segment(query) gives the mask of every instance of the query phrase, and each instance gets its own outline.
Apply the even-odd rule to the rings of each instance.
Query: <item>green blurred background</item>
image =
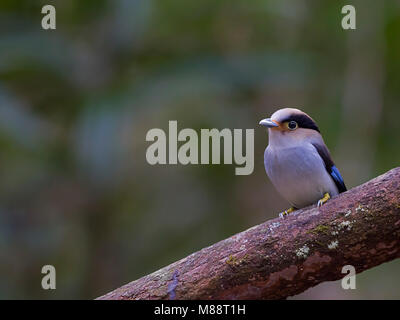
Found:
[[[66,0],[52,1],[24,0],[1,0],[0,8],[0,298],[75,299],[94,298],[215,242],[276,216],[288,205],[273,188],[264,171],[263,153],[268,141],[265,129],[258,126],[258,122],[283,106],[300,107],[318,122],[326,142],[349,188],[356,186],[400,164],[400,111],[400,3],[396,1],[351,1],[357,11],[357,30],[344,31],[341,27],[343,1],[292,0],[267,1],[223,0],[181,1],[177,0]],[[169,120],[178,120],[178,128],[255,128],[255,170],[251,176],[234,176],[234,165],[149,166],[145,158],[147,130],[158,127],[167,130]],[[322,284],[294,298],[400,298],[400,261],[394,261],[360,274],[357,278],[357,290],[342,291],[339,281]],[[57,11],[57,30],[47,32],[41,28],[41,9],[44,4],[53,4]],[[57,272],[57,289],[46,291],[41,288],[41,267],[46,264],[55,265]]]

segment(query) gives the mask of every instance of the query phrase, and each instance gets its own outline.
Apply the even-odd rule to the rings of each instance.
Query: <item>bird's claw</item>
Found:
[[[288,209],[280,213],[279,212],[279,217],[282,218],[283,218],[288,215],[292,212],[296,210],[294,209],[296,208],[292,207]]]
[[[319,206],[317,207],[321,207],[324,204],[330,199],[330,195],[329,193],[325,193],[323,197],[323,198],[320,199],[317,204]]]

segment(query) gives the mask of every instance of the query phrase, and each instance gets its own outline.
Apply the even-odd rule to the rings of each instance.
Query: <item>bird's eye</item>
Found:
[[[298,128],[298,125],[296,121],[291,121],[287,123],[287,127],[291,130],[294,130]]]

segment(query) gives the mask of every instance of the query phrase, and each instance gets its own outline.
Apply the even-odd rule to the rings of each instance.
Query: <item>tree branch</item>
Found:
[[[345,277],[341,272],[343,265],[353,265],[358,273],[400,256],[400,167],[359,186],[330,200],[319,209],[315,206],[296,211],[285,218],[277,218],[263,223],[199,251],[170,265],[130,283],[103,296],[98,299],[280,299],[300,293],[324,281],[336,280]]]

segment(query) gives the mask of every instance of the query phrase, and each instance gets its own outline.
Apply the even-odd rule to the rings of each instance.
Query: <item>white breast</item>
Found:
[[[267,174],[275,187],[278,191],[290,204],[296,208],[301,208],[318,202],[327,191],[332,196],[338,194],[338,190],[333,180],[326,170],[324,163],[314,146],[310,143],[305,143],[300,146],[290,147],[274,147],[268,146],[265,151],[264,158],[265,167]]]

